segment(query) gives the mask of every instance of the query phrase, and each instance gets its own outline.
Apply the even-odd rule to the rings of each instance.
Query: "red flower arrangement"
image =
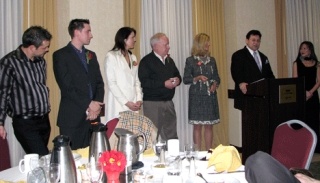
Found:
[[[86,54],[86,59],[88,65],[89,63],[89,61],[93,58],[93,54],[89,51],[87,51]]]
[[[108,172],[119,172],[123,171],[126,165],[126,158],[124,154],[122,152],[114,150],[110,150],[112,151],[107,151],[103,152],[99,158],[99,162],[101,163],[103,167],[103,171],[107,173]]]
[[[201,60],[200,62],[199,60],[197,63],[198,66],[201,66],[202,64]]]

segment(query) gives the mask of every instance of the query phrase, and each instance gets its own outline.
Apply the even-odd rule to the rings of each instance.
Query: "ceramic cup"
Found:
[[[180,151],[179,146],[179,140],[177,139],[169,139],[167,143],[168,153],[169,156],[178,156]]]
[[[31,169],[32,166],[34,166],[34,161],[38,161],[39,159],[39,155],[37,154],[26,154],[25,156],[24,154],[24,159],[20,160],[19,165],[19,171],[22,173],[28,173]]]

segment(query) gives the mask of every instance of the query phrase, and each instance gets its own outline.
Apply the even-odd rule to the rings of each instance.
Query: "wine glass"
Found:
[[[99,183],[101,181],[103,174],[103,168],[101,164],[99,163],[88,163],[86,167],[87,173],[88,177],[89,176],[91,183]]]
[[[198,153],[198,148],[197,144],[186,144],[185,147],[185,154],[186,158],[190,161],[192,157],[195,159],[197,159]]]
[[[154,141],[153,145],[154,151],[158,158],[159,159],[154,162],[160,162],[160,156],[161,150],[164,150],[165,152],[166,148],[166,141],[159,139],[155,141]]]
[[[58,163],[50,163],[49,168],[49,173],[48,178],[49,176],[50,183],[58,183],[60,179],[60,164]]]

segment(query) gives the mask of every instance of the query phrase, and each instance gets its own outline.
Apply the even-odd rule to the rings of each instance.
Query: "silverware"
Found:
[[[197,173],[197,177],[198,176],[204,180],[206,182],[204,183],[208,183],[208,182],[203,176],[201,173]]]
[[[224,172],[219,172],[207,173],[210,174],[222,174],[223,173],[228,174],[233,173],[246,172],[243,170],[238,170],[236,171],[228,172],[222,171]]]

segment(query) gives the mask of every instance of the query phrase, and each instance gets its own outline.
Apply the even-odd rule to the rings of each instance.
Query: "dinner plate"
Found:
[[[224,182],[225,183],[239,183],[241,182],[237,179],[233,177],[228,177],[230,176],[226,177],[223,178]]]
[[[218,177],[214,177],[214,178],[210,176],[209,177],[205,177],[208,182],[209,183],[221,183],[219,182],[224,183],[240,183],[240,181],[236,178],[230,176],[220,177],[222,176]],[[200,183],[205,183],[205,181],[201,178],[197,176],[195,178],[195,182]]]

